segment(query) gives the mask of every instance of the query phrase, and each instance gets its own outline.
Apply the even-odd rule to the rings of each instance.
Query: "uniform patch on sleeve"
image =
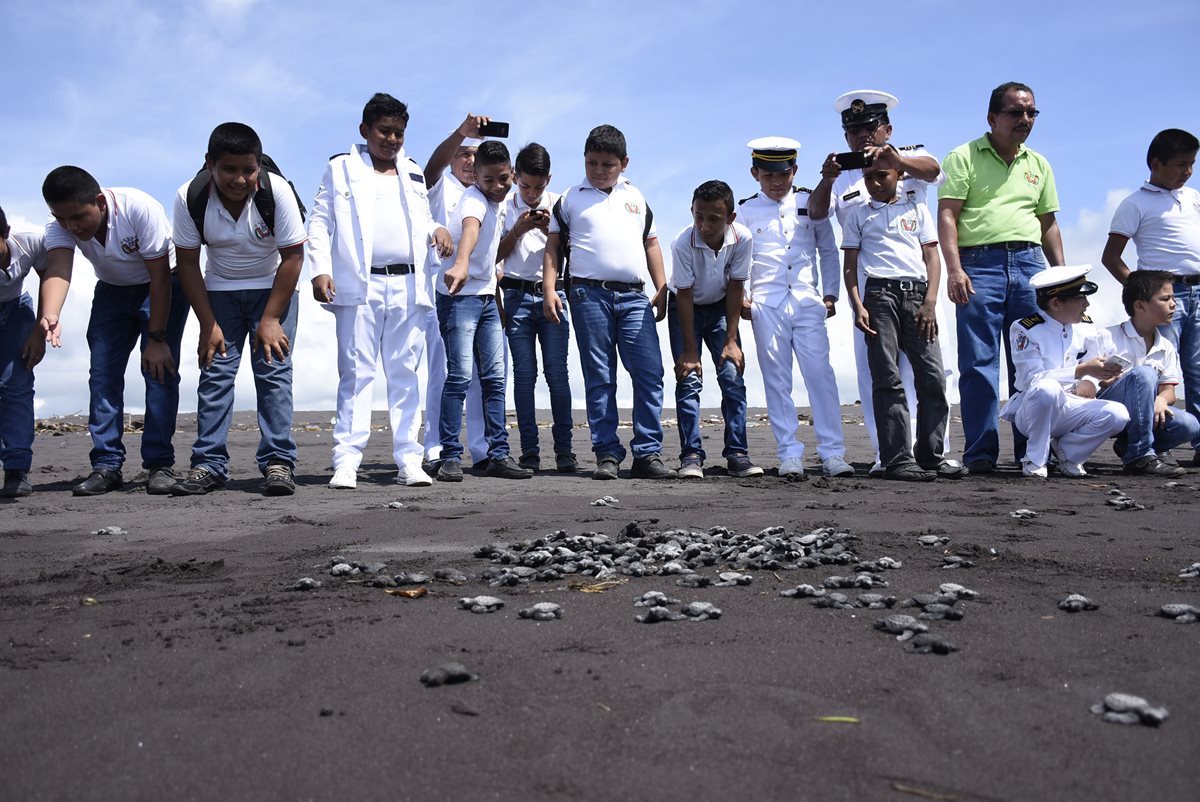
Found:
[[[1034,314],[1019,321],[1021,326],[1028,330],[1034,328],[1035,326],[1045,322],[1045,318],[1039,314]]]
[[[1015,347],[1018,352],[1024,351],[1029,346],[1030,340],[1024,333],[1018,332],[1016,338]]]

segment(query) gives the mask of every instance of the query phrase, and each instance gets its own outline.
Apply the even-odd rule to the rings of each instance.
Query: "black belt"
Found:
[[[624,282],[604,280],[598,280],[576,277],[572,277],[571,281],[573,285],[578,285],[597,288],[619,292],[643,292],[644,288],[644,282]]]
[[[1200,275],[1185,275],[1173,274],[1173,282],[1189,285],[1195,285],[1200,284]]]
[[[518,290],[535,295],[540,296],[544,294],[542,281],[530,281],[513,277],[503,276],[499,282],[501,288],[506,289]]]
[[[927,292],[928,282],[923,280],[907,279],[886,279],[874,277],[868,277],[866,281],[866,286],[886,286],[894,288],[904,292],[910,292],[914,291]]]
[[[389,275],[393,276],[410,274],[415,272],[415,267],[411,264],[392,264],[383,266],[374,266],[370,268],[371,275]]]
[[[1019,251],[1038,247],[1038,243],[1026,241],[1009,241],[1007,242],[999,242],[960,248],[960,250],[971,250],[975,249],[992,250]]]

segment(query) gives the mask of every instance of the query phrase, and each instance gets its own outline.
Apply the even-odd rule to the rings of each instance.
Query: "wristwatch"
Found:
[[[167,337],[167,330],[152,330],[147,332],[147,336],[154,341],[162,343],[166,341]]]

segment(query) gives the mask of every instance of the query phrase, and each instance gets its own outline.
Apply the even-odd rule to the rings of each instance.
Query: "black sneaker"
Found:
[[[436,475],[436,479],[441,482],[463,482],[463,474],[460,460],[453,458],[443,458],[440,462]]]
[[[595,480],[614,480],[619,478],[619,461],[612,456],[598,457],[596,468],[591,477]]]
[[[178,479],[171,466],[150,468],[146,488],[147,495],[170,495]]]
[[[647,457],[634,457],[631,469],[631,478],[654,479],[667,479],[676,478],[676,471],[665,466],[659,454]]]
[[[279,462],[268,463],[265,473],[265,480],[263,488],[263,496],[289,496],[294,494],[296,490],[293,468],[290,464]]]
[[[578,468],[578,463],[575,453],[565,452],[556,454],[555,459],[557,472],[572,474],[577,472]]]
[[[992,461],[985,459],[981,459],[966,463],[965,467],[969,475],[977,475],[993,473],[996,469],[996,465]]]
[[[522,454],[518,462],[519,467],[535,472],[540,470],[540,456],[537,454]]]
[[[763,469],[752,462],[747,455],[741,454],[732,456],[727,459],[727,473],[731,476],[737,478],[745,478],[765,475]]]
[[[173,496],[187,496],[204,495],[210,492],[223,489],[226,481],[203,467],[195,467],[190,469],[187,475],[173,486],[170,491]]]
[[[501,459],[491,459],[485,473],[488,477],[511,479],[528,479],[532,477],[533,471],[520,465],[509,455]]]
[[[1124,465],[1124,471],[1130,474],[1155,476],[1167,478],[1178,478],[1186,475],[1187,471],[1181,467],[1169,465],[1155,455],[1140,458]]]
[[[123,485],[123,479],[120,470],[100,469],[95,469],[84,481],[74,487],[72,491],[74,496],[97,496],[119,488]]]
[[[0,490],[0,497],[15,498],[29,496],[32,492],[32,487],[28,477],[28,471],[13,469],[4,471],[4,481],[3,486]]]

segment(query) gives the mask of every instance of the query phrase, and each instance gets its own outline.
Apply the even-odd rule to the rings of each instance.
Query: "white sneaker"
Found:
[[[411,487],[420,487],[431,486],[434,480],[419,466],[402,466],[398,472],[396,482],[401,483]]]
[[[827,477],[843,478],[844,477],[852,477],[856,474],[854,469],[841,455],[835,455],[822,460],[822,474]]]
[[[805,472],[802,458],[790,458],[781,461],[778,471],[779,476],[783,477],[790,476],[804,477]]]
[[[329,487],[335,489],[355,489],[357,485],[356,476],[356,469],[347,466],[343,466],[335,469],[334,473],[328,484]]]
[[[1051,440],[1051,448],[1057,459],[1057,470],[1064,475],[1068,477],[1086,477],[1087,473],[1082,464],[1070,461],[1063,456],[1058,440]]]
[[[1022,460],[1022,473],[1025,477],[1045,479],[1048,478],[1048,471],[1046,466],[1034,466],[1033,463],[1027,460]]]

